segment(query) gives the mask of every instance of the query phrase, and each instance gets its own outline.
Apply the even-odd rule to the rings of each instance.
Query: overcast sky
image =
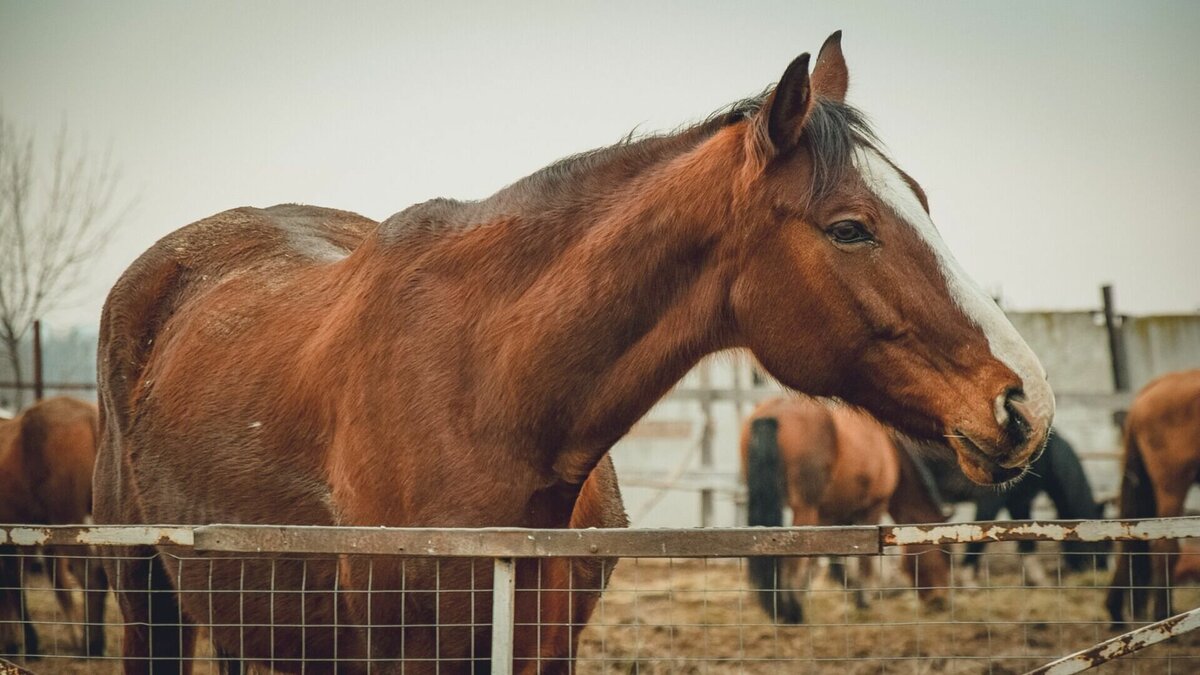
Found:
[[[1138,314],[1200,310],[1200,2],[776,2],[513,2],[466,4],[443,2],[23,2],[0,0],[0,110],[49,141],[61,121],[96,145],[109,144],[124,168],[126,194],[139,202],[74,305],[49,317],[55,325],[95,324],[104,295],[121,271],[153,241],[179,226],[231,207],[300,202],[353,210],[378,220],[431,196],[479,198],[563,155],[611,143],[635,127],[647,131],[673,128],[775,82],[789,61],[840,28],[851,73],[850,101],[868,113],[896,161],[925,186],[936,222],[966,270],[1013,309],[1095,308],[1101,283],[1114,282],[1120,309]]]

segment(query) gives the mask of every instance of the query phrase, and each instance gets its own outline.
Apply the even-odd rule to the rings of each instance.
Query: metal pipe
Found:
[[[515,575],[515,561],[511,558],[496,558],[494,564],[491,669],[492,675],[512,675],[514,667]]]

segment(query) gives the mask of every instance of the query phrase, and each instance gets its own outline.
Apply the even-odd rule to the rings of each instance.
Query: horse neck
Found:
[[[733,186],[728,159],[739,146],[735,134],[718,135],[605,187],[596,186],[580,201],[551,208],[512,209],[513,202],[472,207],[472,215],[490,209],[493,215],[468,228],[441,235],[420,257],[418,274],[455,279],[457,307],[433,301],[420,310],[453,314],[455,360],[470,362],[471,382],[463,382],[474,421],[492,437],[507,431],[512,442],[551,453],[553,472],[572,483],[581,480],[606,450],[703,356],[728,346],[731,324],[726,311],[733,256],[725,248]],[[393,255],[411,258],[412,253],[393,246]],[[394,284],[394,273],[378,278],[383,285]],[[373,297],[391,297],[397,291],[381,289]],[[396,265],[384,263],[379,269],[396,269]],[[427,283],[409,280],[410,288]],[[463,368],[442,364],[430,367]]]

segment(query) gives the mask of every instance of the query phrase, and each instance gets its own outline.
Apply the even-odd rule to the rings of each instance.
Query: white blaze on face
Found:
[[[901,174],[875,149],[861,146],[855,150],[854,163],[865,183],[875,195],[913,228],[932,250],[954,301],[967,317],[979,327],[987,338],[992,354],[1021,379],[1027,403],[1038,419],[1030,421],[1047,423],[1052,419],[1055,407],[1053,395],[1040,362],[994,301],[965,273],[950,253],[935,226],[911,187]],[[995,415],[1002,422],[1008,415],[998,400]]]

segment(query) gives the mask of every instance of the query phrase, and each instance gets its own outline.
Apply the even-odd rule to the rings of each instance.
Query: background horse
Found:
[[[784,502],[792,509],[792,526],[835,525],[874,525],[888,512],[897,523],[936,522],[944,518],[926,492],[909,459],[896,449],[887,430],[864,413],[818,400],[798,397],[772,399],[759,404],[743,425],[741,447],[743,474],[748,490],[748,518],[750,526],[781,526]],[[808,585],[809,557],[751,557],[747,562],[751,581],[758,590],[760,604],[774,620],[789,623],[803,622],[802,597]],[[940,604],[948,578],[948,560],[939,565],[931,548],[905,550],[906,570],[924,600]],[[871,578],[872,556],[859,556],[861,578]],[[860,588],[855,594],[859,606],[866,605]]]
[[[1168,374],[1153,380],[1137,394],[1126,419],[1124,433],[1125,457],[1119,504],[1121,518],[1175,517],[1183,515],[1188,490],[1200,479],[1200,369]],[[1128,597],[1132,617],[1144,616],[1148,602],[1152,601],[1150,617],[1159,621],[1170,614],[1169,570],[1179,551],[1178,540],[1163,539],[1149,542],[1122,542],[1106,604],[1114,626],[1123,623],[1125,602]]]
[[[98,416],[96,406],[73,398],[57,397],[38,402],[13,419],[0,422],[0,522],[28,524],[79,524],[87,521],[91,512],[92,474],[96,450]],[[98,656],[104,653],[104,600],[107,587],[103,566],[97,563],[88,564],[77,552],[49,549],[48,553],[57,598],[67,616],[73,616],[73,598],[69,590],[68,567],[85,589],[84,632],[86,654]],[[0,546],[0,615],[14,628],[18,620],[24,630],[0,636],[0,649],[9,654],[22,652],[32,655],[39,654],[39,640],[28,614],[23,586],[23,557],[13,545]]]
[[[101,447],[96,469],[96,519],[106,523],[236,523],[348,525],[568,527],[605,524],[577,518],[581,491],[609,449],[704,356],[727,349],[747,348],[776,379],[798,391],[843,398],[923,438],[951,434],[963,469],[983,483],[1016,476],[1045,441],[1054,401],[1041,364],[998,308],[956,265],[930,220],[921,188],[878,150],[862,115],[844,103],[848,74],[837,34],[827,41],[810,76],[808,54],[794,59],[775,88],[671,134],[634,139],[568,158],[479,201],[431,200],[376,223],[350,213],[296,205],[227,211],[168,234],[130,266],[108,295],[100,326]],[[354,598],[337,614],[342,630],[330,629],[335,599],[312,609],[307,630],[272,627],[266,592],[239,617],[235,594],[211,593],[198,564],[189,578],[165,548],[133,551],[145,561],[122,565],[115,581],[126,621],[125,666],[131,672],[177,668],[195,642],[194,616],[245,628],[211,634],[222,653],[296,670],[307,659],[375,658],[386,668],[464,670],[490,653],[488,627],[467,597],[491,576],[473,575],[469,560],[419,564],[386,558],[324,567],[277,559],[240,577],[237,563],[214,564],[210,583],[224,589],[335,588]],[[440,626],[476,626],[470,637],[443,640]],[[576,645],[560,639],[539,652],[566,659]]]
[[[1050,438],[1044,451],[1023,477],[999,490],[980,486],[965,479],[955,464],[943,458],[945,451],[926,443],[918,443],[901,437],[897,442],[909,449],[915,460],[922,464],[932,478],[934,498],[946,504],[973,502],[976,508],[974,519],[980,521],[994,521],[1001,511],[1006,509],[1013,520],[1032,520],[1032,503],[1043,491],[1050,497],[1059,519],[1090,519],[1103,517],[1103,505],[1096,502],[1089,482],[1077,454],[1063,437],[1055,433]],[[1104,542],[1062,542],[1064,564],[1073,572],[1096,568],[1107,569],[1107,553],[1112,547]],[[1047,585],[1049,581],[1036,556],[1029,555],[1021,558],[1026,580],[1033,585]],[[987,544],[982,542],[968,543],[964,566],[969,584],[977,578],[980,555]],[[1032,554],[1038,544],[1032,541],[1020,541],[1017,550],[1024,554]]]

